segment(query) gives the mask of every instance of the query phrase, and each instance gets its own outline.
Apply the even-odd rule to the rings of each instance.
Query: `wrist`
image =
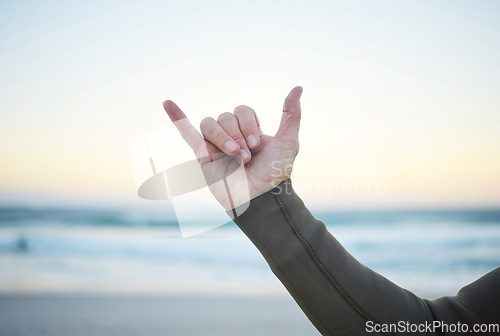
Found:
[[[266,197],[266,195],[272,195],[289,194],[293,192],[290,178],[283,180],[274,180],[270,187],[257,194],[253,196],[246,202],[233,208],[225,210],[232,220],[240,216],[249,209],[251,203],[257,202],[260,199]]]

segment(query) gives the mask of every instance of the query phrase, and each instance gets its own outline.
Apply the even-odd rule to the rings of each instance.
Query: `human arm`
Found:
[[[314,325],[323,335],[354,335],[377,334],[376,332],[369,333],[370,327],[394,324],[395,326],[411,324],[417,326],[433,325],[434,321],[449,324],[466,323],[471,331],[475,323],[500,323],[500,268],[461,290],[457,296],[431,300],[423,300],[361,264],[343,248],[341,244],[329,233],[324,224],[312,215],[296,193],[289,179],[272,190],[252,200],[249,209],[233,220],[251,240],[263,255],[270,267]],[[395,334],[428,335],[439,334],[425,331],[421,333],[407,332],[391,332],[378,334]]]
[[[381,324],[397,324],[402,321],[416,325],[438,321],[446,323],[476,323],[494,321],[494,316],[500,315],[493,307],[499,307],[500,303],[486,293],[493,293],[495,299],[500,297],[498,286],[500,273],[497,271],[476,283],[466,287],[455,297],[431,301],[420,299],[412,293],[399,287],[357,261],[341,245],[328,231],[322,222],[314,218],[294,191],[289,180],[292,165],[298,150],[298,133],[300,122],[300,96],[303,90],[299,87],[293,89],[285,100],[280,128],[274,137],[262,134],[255,112],[250,108],[243,106],[238,107],[232,116],[225,114],[217,120],[205,119],[201,126],[202,137],[188,121],[184,113],[170,100],[163,103],[168,114],[199,159],[207,181],[215,171],[219,177],[227,177],[228,165],[243,163],[245,174],[238,179],[230,181],[229,191],[215,188],[211,189],[216,198],[233,216],[235,222],[252,241],[263,255],[273,271],[319,331],[326,335],[368,335],[366,322]],[[245,204],[250,206],[243,212],[233,211],[232,208]],[[258,143],[252,143],[249,139],[250,135],[258,136]],[[235,141],[238,147],[229,148],[226,143]],[[240,194],[243,185],[249,191],[246,195]],[[241,150],[248,151],[247,156],[240,154]]]

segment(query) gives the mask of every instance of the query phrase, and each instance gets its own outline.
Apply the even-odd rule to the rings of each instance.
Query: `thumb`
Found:
[[[283,111],[281,122],[276,137],[287,138],[291,140],[298,140],[298,135],[300,124],[301,113],[300,100],[303,89],[299,85],[291,90],[284,102]]]

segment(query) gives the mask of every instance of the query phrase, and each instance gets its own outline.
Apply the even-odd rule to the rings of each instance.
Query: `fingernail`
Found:
[[[225,144],[226,149],[227,151],[232,153],[233,152],[238,148],[238,146],[235,142],[231,141],[227,141]]]
[[[254,147],[257,145],[257,140],[255,136],[253,135],[249,135],[247,139],[249,147],[253,148]]]
[[[249,156],[249,153],[245,150],[241,149],[243,150],[240,150],[240,154],[244,162]]]

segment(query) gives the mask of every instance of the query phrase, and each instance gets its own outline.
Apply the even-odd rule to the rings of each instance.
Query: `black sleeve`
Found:
[[[252,200],[247,210],[233,220],[251,240],[263,255],[274,273],[284,285],[310,320],[323,335],[365,335],[384,334],[439,335],[441,331],[431,332],[427,329],[420,332],[400,332],[402,328],[392,332],[374,332],[373,326],[393,325],[398,326],[402,324],[428,325],[437,320],[447,324],[459,322],[471,326],[476,323],[499,323],[500,311],[500,269],[495,270],[477,281],[462,289],[456,297],[446,297],[432,301],[419,298],[409,291],[399,287],[387,279],[361,264],[343,248],[341,244],[329,233],[324,224],[313,216],[293,190],[290,180],[282,183],[272,190]]]

